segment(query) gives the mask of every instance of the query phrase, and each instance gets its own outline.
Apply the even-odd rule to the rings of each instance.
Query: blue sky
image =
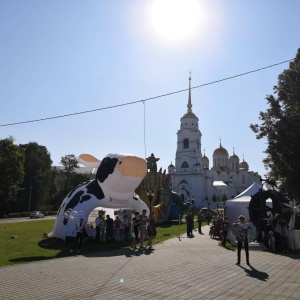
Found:
[[[294,58],[297,50],[300,46],[300,2],[292,0],[214,1],[180,1],[185,4],[176,11],[176,1],[166,9],[153,1],[125,1],[29,0],[0,0],[0,125],[61,115],[96,109],[132,102],[188,88],[189,71],[192,75],[192,87]],[[34,141],[47,147],[54,165],[58,165],[62,155],[88,153],[101,159],[109,153],[133,153],[142,157],[154,154],[161,159],[157,165],[165,170],[170,163],[174,163],[180,119],[187,110],[188,91],[162,98],[90,113],[46,121],[10,126],[0,126],[0,139],[13,135],[18,145]],[[251,170],[266,174],[262,162],[267,141],[256,139],[248,125],[258,122],[259,111],[265,111],[267,107],[265,97],[273,92],[279,74],[289,66],[285,64],[245,76],[192,90],[193,112],[199,117],[199,126],[202,133],[202,148],[212,163],[212,153],[219,145],[219,139],[231,155],[234,146],[237,155],[249,163]],[[158,1],[167,5],[168,1]]]

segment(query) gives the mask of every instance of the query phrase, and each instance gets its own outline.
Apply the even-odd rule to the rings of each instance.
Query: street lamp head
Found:
[[[153,197],[154,195],[154,191],[147,190],[146,195],[149,197]]]
[[[150,216],[152,213],[152,200],[154,196],[154,191],[151,191],[151,193],[148,189],[146,193],[147,195],[149,200],[150,206]]]

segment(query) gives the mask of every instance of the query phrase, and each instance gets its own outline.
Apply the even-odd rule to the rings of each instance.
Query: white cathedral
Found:
[[[234,152],[230,157],[226,148],[223,148],[220,141],[219,148],[215,149],[211,169],[208,157],[201,152],[201,134],[198,124],[199,118],[192,112],[191,91],[191,78],[189,78],[189,93],[188,98],[187,111],[180,120],[180,128],[177,133],[177,146],[175,162],[175,167],[172,163],[168,167],[168,172],[171,176],[173,190],[179,194],[184,202],[189,202],[197,208],[206,206],[215,207],[219,207],[226,199],[231,199],[248,188],[254,182],[260,183],[261,178],[257,172],[249,171],[249,165],[244,159],[240,162],[239,158]]]

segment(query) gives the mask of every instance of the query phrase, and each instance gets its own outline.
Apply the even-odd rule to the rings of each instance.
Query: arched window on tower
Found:
[[[187,162],[185,161],[184,161],[181,166],[181,168],[189,168],[189,166]]]
[[[186,137],[183,141],[183,148],[185,149],[189,148],[189,141]]]
[[[183,193],[182,192],[181,197],[182,202],[185,202],[185,198]]]

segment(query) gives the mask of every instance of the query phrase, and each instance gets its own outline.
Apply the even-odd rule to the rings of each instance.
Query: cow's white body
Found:
[[[69,193],[62,203],[59,209],[52,234],[55,237],[64,239],[70,234],[68,228],[71,218],[78,215],[87,219],[91,211],[98,207],[116,208],[126,208],[138,211],[145,209],[149,212],[147,205],[135,194],[135,190],[143,179],[147,172],[147,167],[146,160],[140,157],[128,154],[108,154],[102,161],[99,167],[96,175],[96,179],[85,183],[79,186]],[[72,235],[74,237],[75,231]]]

